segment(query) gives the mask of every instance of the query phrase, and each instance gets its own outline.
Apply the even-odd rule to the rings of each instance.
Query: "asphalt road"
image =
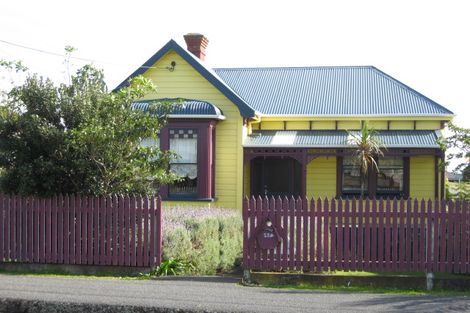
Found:
[[[128,280],[42,277],[26,276],[0,275],[0,299],[17,299],[52,302],[157,307],[172,309],[178,309],[182,312],[300,312],[470,312],[470,298],[466,297],[406,296],[394,295],[342,293],[274,289],[254,287],[245,287],[237,284],[233,279],[213,278],[158,280]]]

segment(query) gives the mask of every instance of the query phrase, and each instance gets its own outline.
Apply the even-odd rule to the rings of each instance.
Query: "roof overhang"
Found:
[[[251,135],[247,136],[242,147],[251,148],[259,147],[280,148],[353,148],[356,146],[351,143],[351,135],[347,131],[339,130],[328,130],[270,131],[261,130],[259,131],[254,131]],[[439,149],[438,139],[442,136],[439,131],[429,130],[399,130],[395,131],[378,131],[376,137],[387,148],[428,148]]]
[[[157,106],[152,114],[160,115],[167,114],[167,117],[171,119],[203,119],[224,120],[226,119],[221,110],[216,106],[206,101],[187,99],[153,99],[137,101],[133,103],[133,108],[148,112],[152,104],[156,104]],[[168,111],[158,108],[158,103],[169,103],[174,103],[174,107]]]
[[[226,118],[225,116],[221,115],[178,115],[170,114],[169,113],[168,118],[173,119],[208,119],[221,120],[225,120]]]
[[[318,114],[314,115],[296,114],[286,114],[282,115],[274,114],[262,114],[258,113],[260,118],[273,119],[284,119],[288,118],[303,119],[330,119],[361,119],[365,120],[369,119],[392,120],[410,119],[421,118],[429,118],[435,120],[448,119],[448,120],[452,119],[457,115],[453,114],[424,114],[402,115],[391,114],[389,115],[385,114],[375,115],[365,115],[331,114]]]

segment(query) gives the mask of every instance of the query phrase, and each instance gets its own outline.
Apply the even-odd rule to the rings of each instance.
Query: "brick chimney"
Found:
[[[203,61],[205,60],[205,50],[207,47],[209,41],[208,40],[204,35],[196,33],[190,33],[183,36],[187,45],[187,50],[189,51],[198,58]]]

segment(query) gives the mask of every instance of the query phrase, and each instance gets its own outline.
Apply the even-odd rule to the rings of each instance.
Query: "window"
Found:
[[[409,157],[397,157],[385,156],[377,159],[378,170],[371,166],[368,169],[364,182],[364,195],[370,197],[403,197],[407,198],[409,195]],[[361,196],[361,182],[362,176],[360,172],[360,167],[351,156],[338,157],[337,172],[338,178],[337,193],[338,197],[345,196]]]
[[[404,187],[404,162],[403,158],[399,157],[385,157],[379,159],[378,162],[379,171],[377,174],[377,187],[376,191],[377,195],[397,195],[402,194],[404,190],[403,185]]]
[[[164,200],[201,201],[214,201],[215,193],[214,181],[215,165],[214,161],[215,143],[215,121],[202,121],[170,120],[168,126],[161,129],[160,140],[160,147],[163,151],[170,150],[176,153],[180,157],[170,162],[169,170],[180,176],[182,180],[171,185],[165,185],[161,187],[160,192]]]
[[[353,157],[344,157],[342,167],[342,194],[354,194],[361,195],[361,181],[362,177],[359,165],[355,161]],[[368,179],[366,178],[364,184],[365,192],[367,195],[368,187]]]
[[[176,153],[179,157],[170,163],[170,170],[183,179],[169,186],[169,196],[184,197],[193,197],[197,196],[198,190],[198,134],[197,129],[170,128],[169,133],[169,148]]]

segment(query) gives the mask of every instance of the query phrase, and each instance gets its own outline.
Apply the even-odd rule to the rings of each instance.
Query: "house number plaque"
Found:
[[[268,218],[265,223],[259,230],[257,236],[257,240],[258,246],[262,249],[273,249],[279,244],[281,240],[278,232],[276,228]]]

